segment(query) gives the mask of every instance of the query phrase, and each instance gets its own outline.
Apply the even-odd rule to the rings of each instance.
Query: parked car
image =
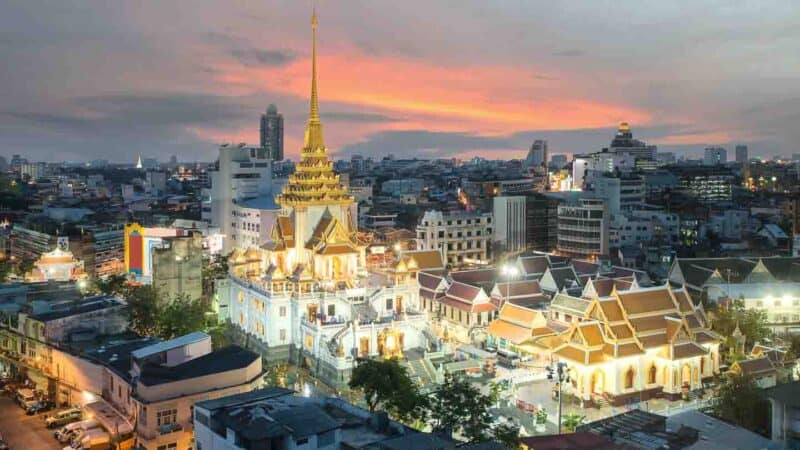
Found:
[[[35,393],[32,389],[26,388],[22,388],[16,391],[16,400],[19,405],[25,410],[26,410],[36,402],[37,398]]]
[[[9,446],[8,446],[1,433],[0,435],[0,450],[9,450]]]
[[[45,423],[48,428],[54,428],[62,426],[70,423],[75,422],[81,419],[82,414],[81,410],[76,408],[60,411],[45,419]]]
[[[94,419],[88,419],[81,421],[75,422],[65,425],[54,433],[55,438],[61,443],[65,443],[70,442],[77,434],[82,433],[86,430],[94,428],[98,426],[98,422]]]
[[[53,402],[41,400],[33,403],[26,411],[26,415],[33,415],[51,410],[54,406]]]

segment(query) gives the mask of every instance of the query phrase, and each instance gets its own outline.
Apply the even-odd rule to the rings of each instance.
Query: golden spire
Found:
[[[316,30],[318,22],[315,7],[311,17],[312,37],[312,70],[311,91],[309,119],[305,135],[304,150],[315,150],[325,148],[319,112],[317,85],[316,45]]]

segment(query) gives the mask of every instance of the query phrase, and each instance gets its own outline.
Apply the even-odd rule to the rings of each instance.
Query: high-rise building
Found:
[[[632,156],[636,159],[654,159],[657,151],[657,147],[653,145],[648,145],[644,142],[633,138],[632,130],[627,122],[621,122],[608,150],[609,152],[616,153],[624,153]]]
[[[720,147],[707,147],[704,152],[703,165],[707,166],[724,165],[727,161],[727,149]],[[738,147],[737,152],[738,154]]]
[[[736,145],[735,152],[736,162],[741,164],[745,164],[749,159],[748,152],[748,145]]]
[[[548,142],[545,140],[535,140],[531,146],[526,159],[526,163],[528,167],[537,166],[541,166],[546,164],[548,160]]]
[[[274,161],[281,161],[284,157],[284,138],[283,134],[284,128],[284,120],[282,114],[279,114],[277,108],[274,104],[270,104],[265,113],[261,115],[260,126],[260,147],[269,149],[269,154]]]
[[[246,205],[250,200],[263,199],[268,203],[272,203],[273,187],[271,161],[265,148],[248,147],[243,144],[235,145],[225,144],[220,147],[216,170],[210,170],[211,188],[204,192],[204,203],[202,211],[202,219],[211,225],[220,229],[220,233],[224,236],[224,251],[229,251],[239,244],[237,237],[239,205]],[[247,241],[247,245],[254,244]]]
[[[498,196],[493,198],[493,213],[495,220],[495,227],[493,239],[493,244],[497,246],[498,250],[508,252],[517,252],[525,249],[525,216],[526,205],[525,196]]]

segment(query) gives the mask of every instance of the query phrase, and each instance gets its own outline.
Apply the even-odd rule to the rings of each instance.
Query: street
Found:
[[[0,432],[7,442],[11,450],[58,450],[64,447],[53,438],[52,430],[46,429],[43,418],[46,413],[32,416],[27,416],[23,410],[7,395],[0,395]]]

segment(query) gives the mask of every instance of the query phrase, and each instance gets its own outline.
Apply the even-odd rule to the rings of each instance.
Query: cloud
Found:
[[[290,63],[296,59],[295,53],[289,50],[267,50],[251,48],[249,49],[235,49],[230,52],[239,62],[246,66],[252,67],[257,66],[282,66]]]
[[[321,117],[323,121],[340,122],[374,123],[384,123],[397,121],[398,119],[382,114],[374,113],[351,112],[337,111],[331,112],[322,112]]]
[[[568,50],[558,51],[553,53],[554,56],[565,57],[574,57],[581,56],[585,54],[585,51],[578,49],[566,49]]]

